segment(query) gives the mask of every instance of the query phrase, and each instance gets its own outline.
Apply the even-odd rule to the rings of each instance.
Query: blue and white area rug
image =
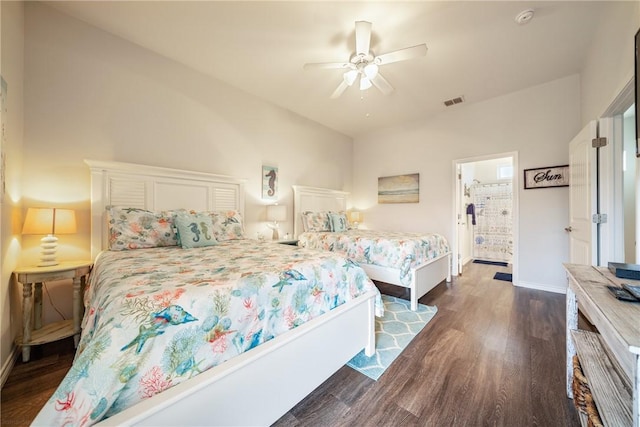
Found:
[[[418,311],[411,311],[409,301],[386,295],[382,295],[385,310],[384,317],[375,319],[376,337],[376,353],[368,358],[362,351],[346,364],[373,379],[377,380],[411,341],[437,313],[437,307],[418,304]]]

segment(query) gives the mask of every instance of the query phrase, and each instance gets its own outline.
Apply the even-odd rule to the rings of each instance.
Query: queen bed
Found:
[[[88,161],[92,178],[92,255],[96,258],[85,297],[85,314],[81,339],[72,368],[35,420],[36,425],[270,425],[362,349],[370,356],[374,351],[374,314],[382,315],[381,297],[362,269],[344,257],[243,238],[243,181],[223,176],[120,163]]]
[[[362,230],[345,227],[347,192],[329,189],[295,185],[293,189],[294,195],[294,233],[301,247],[338,253],[348,257],[359,264],[366,272],[371,279],[407,288],[410,293],[411,309],[416,310],[420,298],[443,281],[451,282],[451,253],[446,238],[436,233],[414,233]]]

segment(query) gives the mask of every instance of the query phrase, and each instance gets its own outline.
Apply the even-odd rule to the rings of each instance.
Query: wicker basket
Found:
[[[601,420],[597,409],[591,393],[590,393],[585,396],[586,404],[586,412],[588,417],[588,421],[587,426],[590,427],[603,427],[602,420]]]
[[[573,355],[573,378],[572,387],[574,404],[577,410],[583,413],[587,414],[587,410],[586,395],[592,395],[586,379],[583,374],[577,355]]]
[[[590,427],[603,427],[603,425],[598,412],[589,386],[586,378],[583,373],[578,357],[574,354],[573,359],[573,380],[572,385],[574,405],[576,406],[577,410],[587,415],[588,425]]]

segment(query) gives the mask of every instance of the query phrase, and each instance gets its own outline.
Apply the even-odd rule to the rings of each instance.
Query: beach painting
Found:
[[[419,203],[419,173],[414,174],[401,175],[384,177],[378,177],[378,203],[382,204],[399,203]]]

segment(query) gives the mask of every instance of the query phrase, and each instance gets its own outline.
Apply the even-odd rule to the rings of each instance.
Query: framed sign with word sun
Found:
[[[560,166],[555,166],[531,169],[524,169],[524,189],[531,189],[555,187],[565,187],[569,186],[569,165],[564,165]]]

